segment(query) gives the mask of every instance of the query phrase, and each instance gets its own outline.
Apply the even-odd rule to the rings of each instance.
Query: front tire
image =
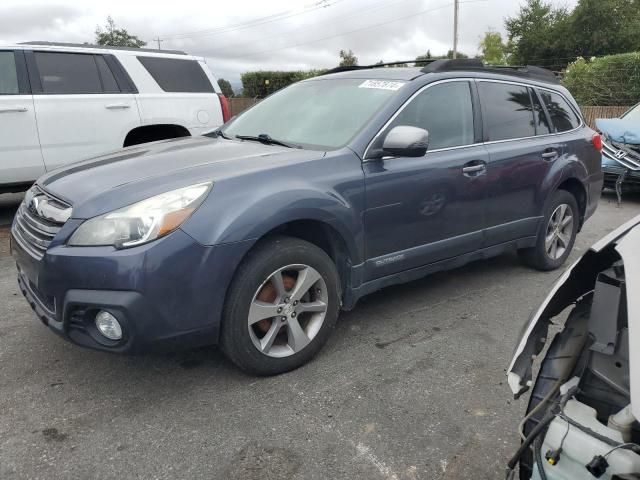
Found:
[[[322,347],[327,340],[337,320],[340,294],[339,279],[334,263],[324,251],[309,242],[289,237],[274,237],[258,244],[245,258],[239,268],[230,287],[223,312],[220,343],[223,351],[238,367],[248,373],[258,375],[275,375],[295,369],[308,362]]]
[[[519,254],[524,263],[529,266],[542,271],[554,270],[562,266],[570,254],[573,247],[579,226],[579,211],[576,199],[570,192],[563,190],[556,190],[546,210],[545,215],[537,236],[536,245],[531,248],[520,250]]]

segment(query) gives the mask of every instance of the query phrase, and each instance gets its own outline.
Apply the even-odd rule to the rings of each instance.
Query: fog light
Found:
[[[107,338],[111,340],[120,340],[122,337],[122,329],[119,323],[115,317],[111,313],[102,310],[98,312],[95,318],[95,323],[97,328],[99,332]]]

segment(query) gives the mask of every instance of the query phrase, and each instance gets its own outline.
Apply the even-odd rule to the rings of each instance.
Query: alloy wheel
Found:
[[[249,310],[248,321],[249,334],[254,345],[260,352],[268,356],[281,358],[295,354],[305,348],[319,332],[326,317],[328,306],[328,295],[326,283],[318,271],[312,267],[302,264],[284,266],[272,273],[260,286],[255,293]]]
[[[550,218],[546,229],[545,244],[545,249],[547,256],[553,260],[557,260],[563,256],[569,247],[572,237],[574,225],[573,212],[570,206],[566,204],[560,204],[553,212]]]

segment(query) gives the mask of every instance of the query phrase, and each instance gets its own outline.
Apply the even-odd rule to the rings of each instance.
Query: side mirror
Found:
[[[382,148],[384,155],[403,157],[420,157],[425,155],[428,149],[429,137],[428,131],[421,128],[410,126],[396,126],[388,132],[384,140]]]

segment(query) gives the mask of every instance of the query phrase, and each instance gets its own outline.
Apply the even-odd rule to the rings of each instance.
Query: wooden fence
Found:
[[[600,118],[614,118],[618,117],[631,107],[624,106],[583,106],[581,109],[586,122],[591,128],[595,128],[595,119]],[[253,98],[234,97],[229,99],[231,114],[233,116],[237,115],[259,101],[259,99]]]
[[[259,101],[259,99],[251,98],[237,97],[233,97],[228,99],[230,108],[230,112],[232,117],[240,113],[248,108],[252,106]]]
[[[629,109],[631,107],[619,106],[582,106],[581,108],[585,121],[590,127],[595,129],[595,119],[600,118],[617,118]]]

